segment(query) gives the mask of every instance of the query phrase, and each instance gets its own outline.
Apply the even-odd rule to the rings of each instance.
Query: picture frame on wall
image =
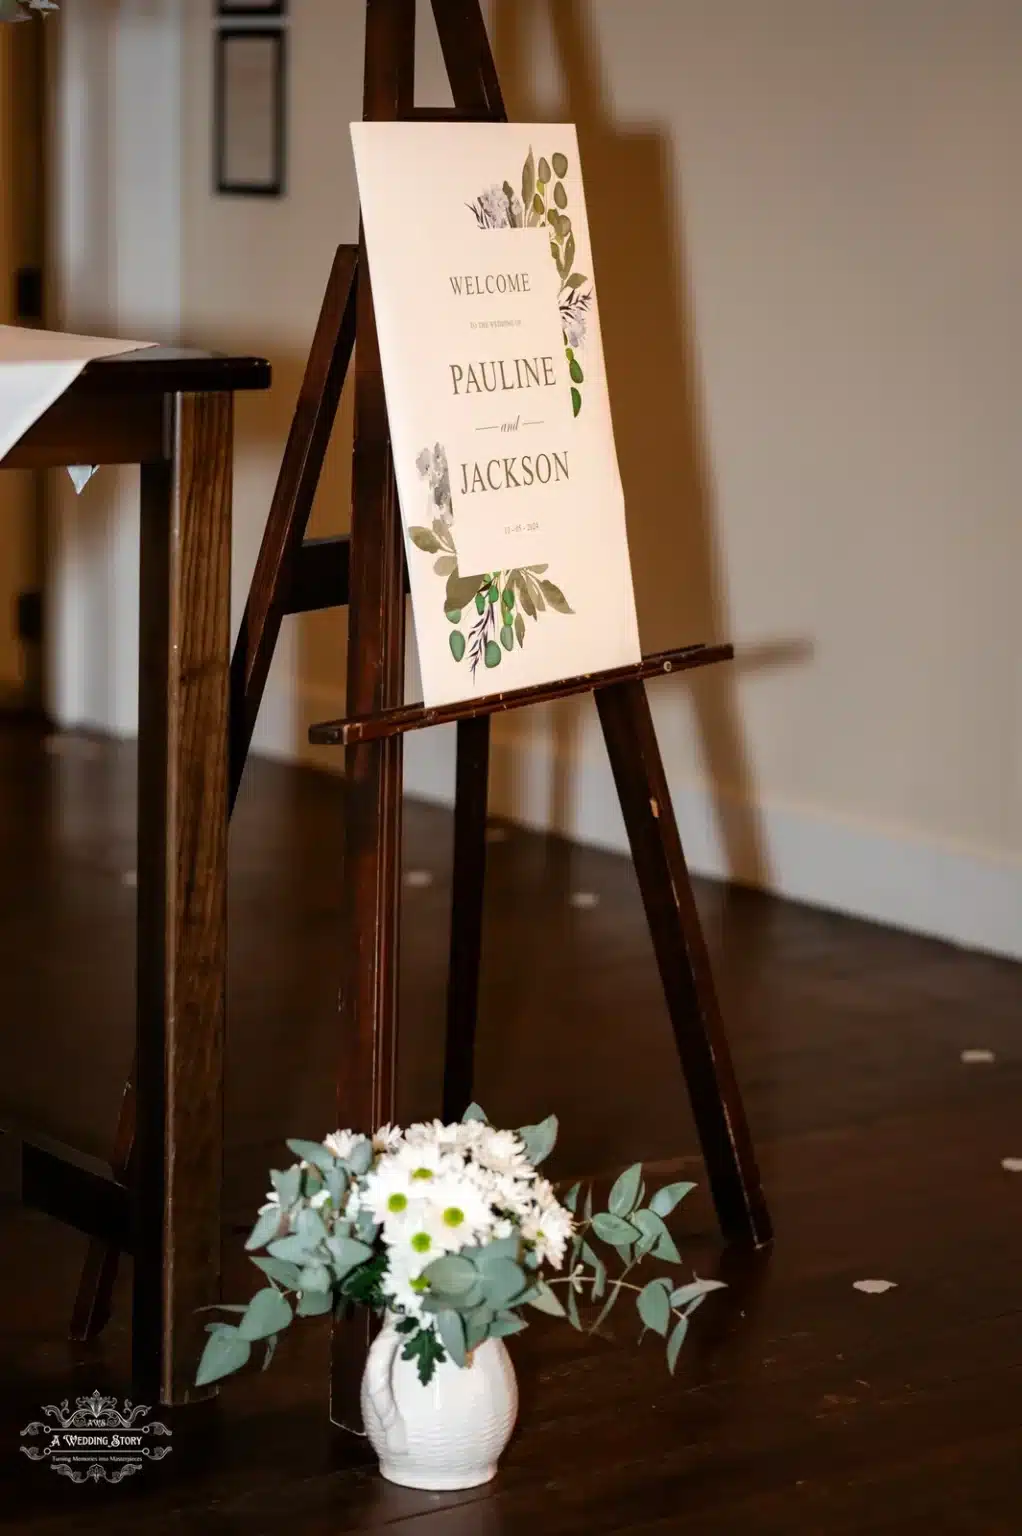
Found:
[[[282,197],[285,185],[286,119],[286,34],[282,28],[223,28],[217,30],[215,40],[214,99],[214,164],[215,189],[219,195]]]
[[[216,15],[221,18],[229,19],[240,18],[276,18],[286,16],[287,0],[216,0]]]

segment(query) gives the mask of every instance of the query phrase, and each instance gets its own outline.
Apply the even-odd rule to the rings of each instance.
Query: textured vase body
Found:
[[[517,1385],[512,1363],[502,1340],[488,1339],[473,1354],[468,1365],[460,1368],[447,1359],[436,1367],[431,1381],[425,1387],[418,1378],[416,1362],[400,1359],[404,1340],[389,1317],[369,1351],[361,1389],[361,1405],[366,1431],[379,1459],[381,1475],[391,1482],[426,1490],[453,1490],[475,1487],[492,1479],[515,1422],[518,1402]]]

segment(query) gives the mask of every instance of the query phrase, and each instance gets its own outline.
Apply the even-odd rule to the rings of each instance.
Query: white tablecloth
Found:
[[[74,381],[90,360],[147,347],[153,343],[91,337],[0,325],[0,460],[4,457],[29,429],[55,402]],[[72,476],[79,491],[89,476],[86,466],[74,466]]]

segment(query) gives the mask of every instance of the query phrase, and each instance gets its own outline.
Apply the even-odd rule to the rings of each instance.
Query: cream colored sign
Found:
[[[634,662],[640,657],[620,479],[613,438],[577,142],[571,126],[359,123],[352,130],[404,531],[425,703],[430,705]]]

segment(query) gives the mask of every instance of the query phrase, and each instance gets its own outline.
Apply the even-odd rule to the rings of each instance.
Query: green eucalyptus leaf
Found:
[[[487,1305],[495,1312],[501,1311],[517,1300],[529,1286],[523,1269],[510,1258],[491,1260],[483,1273],[483,1286]]]
[[[286,1145],[295,1155],[319,1169],[325,1174],[334,1168],[337,1164],[337,1157],[323,1144],[301,1139],[288,1139]]]
[[[564,187],[562,181],[557,181],[553,189],[553,195],[555,203],[559,209],[563,210],[567,205],[567,195]]]
[[[451,611],[463,609],[472,603],[482,583],[482,575],[461,576],[456,567],[448,578],[445,591],[445,609]]]
[[[486,606],[486,599],[483,592],[477,590],[474,599],[477,614],[482,615]]]
[[[571,1324],[576,1330],[581,1331],[582,1327],[579,1315],[577,1299],[575,1291],[573,1287],[569,1284],[567,1294],[567,1312],[568,1318]]]
[[[588,1184],[584,1204],[584,1218],[586,1222],[591,1222],[593,1215],[593,1192],[592,1185]]]
[[[523,169],[522,182],[522,201],[527,209],[533,198],[535,190],[535,163],[532,148],[530,147]]]
[[[578,272],[572,272],[565,280],[564,286],[571,290],[577,288],[589,280],[587,276]]]
[[[452,1296],[469,1292],[478,1280],[479,1275],[475,1265],[460,1254],[446,1254],[435,1260],[423,1270],[423,1275],[431,1287]]]
[[[295,1262],[300,1264],[308,1261],[311,1256],[310,1247],[299,1235],[291,1234],[270,1243],[267,1248],[268,1253],[273,1257]]]
[[[551,169],[549,164],[546,159],[541,157],[538,163],[536,174],[538,182],[546,184],[551,180]]]
[[[555,175],[559,178],[563,178],[566,174],[568,169],[568,162],[567,157],[562,153],[558,152],[553,154],[551,158]]]
[[[569,372],[571,380],[576,384],[581,384],[584,380],[584,374],[582,369],[576,358],[572,358],[569,364]]]
[[[204,1386],[221,1379],[240,1369],[248,1362],[251,1352],[250,1342],[238,1334],[237,1330],[222,1324],[207,1340],[198,1368],[195,1382],[196,1386]]]
[[[465,636],[458,628],[449,632],[449,644],[451,652],[455,661],[460,662],[464,657],[466,646]]]
[[[573,416],[577,417],[581,409],[582,402],[580,393],[576,387],[571,387],[571,396]]]
[[[330,1290],[311,1289],[303,1291],[298,1300],[296,1308],[296,1315],[306,1317],[323,1315],[331,1311],[333,1304],[333,1296]]]
[[[456,625],[460,623],[462,615],[462,610],[458,608],[452,609],[445,609],[445,616],[452,625]]]
[[[726,1287],[724,1282],[717,1280],[709,1280],[697,1279],[692,1282],[680,1287],[672,1292],[670,1298],[671,1305],[675,1307],[684,1307],[712,1292]]]
[[[630,1218],[635,1225],[639,1227],[643,1235],[643,1240],[640,1246],[642,1253],[652,1252],[654,1256],[669,1263],[681,1263],[681,1256],[662,1218],[650,1209],[635,1211]]]
[[[280,1229],[282,1222],[282,1214],[278,1206],[271,1206],[259,1215],[253,1228],[245,1243],[246,1250],[251,1251],[263,1247],[276,1236]]]
[[[371,1141],[366,1137],[362,1137],[354,1146],[347,1159],[347,1163],[353,1175],[360,1177],[367,1173],[373,1161],[373,1150]]]
[[[575,1183],[562,1199],[561,1203],[573,1214],[575,1214],[581,1189],[581,1181]]]
[[[299,1196],[301,1181],[301,1170],[297,1165],[285,1171],[271,1170],[271,1182],[278,1195],[281,1207],[286,1210],[292,1205]]]
[[[565,1310],[556,1294],[545,1281],[539,1280],[536,1295],[530,1299],[529,1304],[538,1310],[549,1315],[560,1317],[565,1316]]]
[[[593,1230],[600,1239],[615,1247],[627,1246],[636,1242],[640,1234],[636,1227],[629,1221],[612,1213],[599,1212],[592,1219]]]
[[[371,1210],[366,1207],[359,1211],[355,1224],[355,1230],[358,1238],[365,1243],[373,1242],[377,1233],[378,1226]]]
[[[251,1341],[267,1338],[272,1334],[278,1333],[292,1321],[291,1306],[281,1292],[270,1285],[256,1293],[251,1300],[238,1327],[239,1337]]]
[[[254,1257],[252,1261],[269,1278],[291,1289],[297,1289],[300,1270],[299,1266],[292,1262],[273,1257],[261,1257]]]
[[[441,549],[440,542],[432,531],[422,526],[411,526],[408,531],[410,539],[415,546],[424,552],[430,554],[438,554]]]
[[[514,632],[520,648],[524,647],[525,627],[524,620],[521,613],[515,614],[514,625]]]
[[[473,1122],[477,1122],[485,1124],[489,1124],[486,1114],[478,1104],[473,1101],[465,1111],[462,1117],[462,1123],[465,1124]]]
[[[535,604],[531,596],[526,577],[523,572],[516,570],[512,572],[512,581],[522,607],[527,615],[533,619],[537,618],[537,612]]]
[[[538,1167],[551,1153],[556,1143],[558,1132],[558,1121],[556,1115],[551,1115],[538,1124],[524,1127],[518,1130],[517,1135],[524,1145],[528,1159],[533,1167]]]
[[[373,1249],[366,1243],[347,1237],[333,1235],[327,1238],[326,1246],[332,1258],[336,1277],[340,1278],[350,1270],[364,1263],[373,1257]]]
[[[484,651],[484,662],[486,667],[492,669],[499,665],[501,660],[501,647],[495,642],[491,640],[486,643]]]
[[[570,220],[565,216],[565,222],[568,227],[567,237],[564,248],[563,263],[565,278],[571,270],[573,266],[576,249],[574,234],[570,232]]]
[[[437,1330],[444,1347],[456,1365],[463,1368],[466,1358],[466,1349],[464,1323],[460,1315],[452,1310],[445,1310],[436,1314]]]
[[[327,1264],[315,1261],[301,1268],[299,1280],[299,1289],[303,1292],[330,1292],[332,1281],[331,1271]]]
[[[623,1217],[629,1216],[636,1204],[642,1169],[642,1163],[636,1163],[623,1172],[615,1182],[611,1189],[608,1200],[608,1209],[611,1214]]]
[[[670,1336],[667,1347],[667,1362],[669,1371],[673,1376],[681,1347],[685,1339],[688,1328],[688,1321],[686,1317],[682,1317],[678,1321]]]
[[[500,641],[505,650],[509,652],[514,648],[514,631],[511,625],[507,624],[502,627],[500,631]]]
[[[650,1202],[650,1209],[663,1218],[667,1217],[675,1209],[676,1205],[696,1187],[693,1182],[677,1182],[665,1186],[657,1190]]]
[[[542,215],[545,210],[545,205],[543,199],[538,192],[532,199],[532,211],[537,215]]]
[[[303,1208],[298,1213],[296,1224],[296,1234],[308,1247],[313,1248],[325,1241],[328,1234],[324,1221],[317,1209]]]
[[[484,1303],[463,1317],[466,1352],[471,1352],[480,1346],[486,1339],[495,1320],[494,1310]]]
[[[644,1325],[662,1336],[666,1336],[670,1322],[670,1306],[667,1294],[662,1286],[653,1280],[636,1296],[636,1304],[639,1315]]]
[[[506,1313],[495,1318],[489,1329],[490,1337],[507,1337],[522,1331],[529,1325],[525,1319],[511,1313]]]

